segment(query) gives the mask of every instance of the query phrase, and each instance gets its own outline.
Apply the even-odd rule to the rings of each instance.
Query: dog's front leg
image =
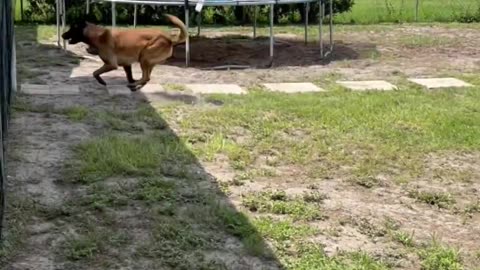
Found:
[[[117,67],[112,65],[106,64],[105,63],[102,67],[95,71],[93,73],[94,78],[101,84],[105,86],[106,86],[106,82],[100,77],[100,75],[116,69],[117,69]]]
[[[129,66],[123,66],[124,70],[126,74],[127,79],[130,84],[132,84],[136,82],[136,80],[134,80],[132,73],[132,69],[131,65],[127,65]]]

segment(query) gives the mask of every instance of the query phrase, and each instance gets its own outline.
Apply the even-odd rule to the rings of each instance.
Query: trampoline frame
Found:
[[[293,4],[304,3],[305,20],[304,24],[305,28],[304,38],[307,45],[308,41],[308,16],[311,2],[319,2],[319,45],[320,57],[323,59],[333,52],[334,45],[333,38],[333,0],[237,0],[233,1],[225,0],[216,1],[194,0],[161,0],[157,1],[153,0],[86,0],[86,13],[88,14],[90,10],[90,4],[98,2],[111,2],[112,18],[111,17],[112,28],[116,28],[116,3],[129,4],[134,4],[134,12],[133,25],[135,29],[137,25],[137,5],[183,6],[185,13],[185,26],[190,30],[190,21],[189,19],[190,7],[200,5],[199,18],[197,21],[197,35],[200,35],[202,6],[254,6],[253,38],[257,38],[257,6],[270,6],[269,19],[269,52],[270,62],[268,67],[272,67],[274,59],[274,37],[273,28],[274,6],[280,4]],[[61,42],[60,31],[64,32],[66,23],[66,13],[65,0],[56,0],[56,12],[57,42],[58,46],[66,49],[66,41]],[[323,32],[323,25],[327,1],[329,12],[329,45],[327,51],[324,51]],[[190,35],[188,35],[185,44],[185,66],[188,67],[190,62]],[[215,67],[213,69],[249,68],[249,66],[227,65]]]

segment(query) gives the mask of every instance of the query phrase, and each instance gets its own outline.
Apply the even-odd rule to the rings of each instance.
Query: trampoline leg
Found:
[[[333,0],[330,0],[329,14],[330,20],[330,25],[329,29],[330,33],[330,53],[333,52]]]
[[[112,2],[111,4],[112,20],[112,28],[115,28],[116,26],[116,6],[115,2]]]
[[[257,21],[257,6],[254,6],[254,17],[253,21],[254,19],[253,32],[253,38],[256,39],[256,35]]]
[[[308,23],[309,7],[309,2],[305,3],[305,45],[307,45],[308,41]]]
[[[66,22],[66,5],[65,0],[62,0],[62,29],[62,33],[65,32]],[[64,50],[66,50],[67,44],[66,40],[63,40],[63,46]]]
[[[90,0],[86,0],[86,14],[89,14],[90,8]]]
[[[57,36],[57,44],[60,48],[61,47],[60,32],[60,5],[59,1],[62,1],[60,0],[56,0],[56,18]]]
[[[323,8],[324,10],[323,0],[319,0],[319,39],[320,55],[322,59],[324,57],[323,50],[323,25],[324,13]]]
[[[197,24],[197,36],[200,36],[201,27],[201,23],[202,11],[200,11],[199,13],[198,11]]]
[[[185,43],[185,64],[187,68],[189,66],[190,58],[190,48],[189,35],[187,35]],[[184,10],[185,12],[185,24],[187,29],[189,29],[189,11],[188,0],[185,0]]]
[[[134,17],[133,24],[134,28],[136,28],[137,22],[137,4],[134,4]]]
[[[270,6],[270,67],[273,66],[274,45],[273,28],[274,6],[272,3]]]

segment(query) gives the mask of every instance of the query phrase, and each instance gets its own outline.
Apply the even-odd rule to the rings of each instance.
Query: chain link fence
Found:
[[[0,240],[2,239],[3,223],[5,211],[5,201],[6,169],[6,162],[5,158],[6,142],[10,108],[10,102],[13,94],[16,88],[16,67],[14,35],[14,19],[13,4],[11,0],[2,0],[0,3],[0,32],[3,36],[0,40],[0,127],[0,141],[1,139],[0,148]]]

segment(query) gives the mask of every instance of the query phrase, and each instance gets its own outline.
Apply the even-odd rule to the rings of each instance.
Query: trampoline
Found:
[[[273,30],[274,24],[274,6],[285,4],[299,4],[304,3],[305,21],[305,34],[304,32],[305,45],[308,41],[308,16],[310,8],[310,3],[315,2],[319,3],[319,45],[319,53],[321,58],[324,58],[333,52],[334,45],[333,40],[333,0],[86,0],[86,13],[88,14],[90,10],[90,5],[100,2],[111,2],[112,17],[111,20],[112,28],[116,28],[116,4],[130,4],[134,5],[133,27],[137,27],[137,5],[179,6],[183,6],[185,11],[185,17],[184,22],[188,29],[190,29],[190,22],[189,15],[191,7],[195,7],[196,12],[202,13],[202,7],[215,6],[254,6],[253,33],[253,38],[256,39],[257,17],[257,6],[269,6],[269,52],[270,62],[269,67],[273,66],[274,56],[274,34]],[[56,0],[57,45],[66,49],[66,42],[61,40],[61,31],[64,32],[66,24],[66,9],[65,0]],[[326,8],[328,8],[329,26],[329,43],[326,50],[324,47],[323,32],[323,23],[326,16],[325,14]],[[190,62],[190,40],[188,35],[185,44],[185,66],[188,67]],[[215,67],[212,69],[220,69],[247,68],[250,66],[224,65]],[[198,19],[197,24],[197,35],[200,34],[201,23]]]

